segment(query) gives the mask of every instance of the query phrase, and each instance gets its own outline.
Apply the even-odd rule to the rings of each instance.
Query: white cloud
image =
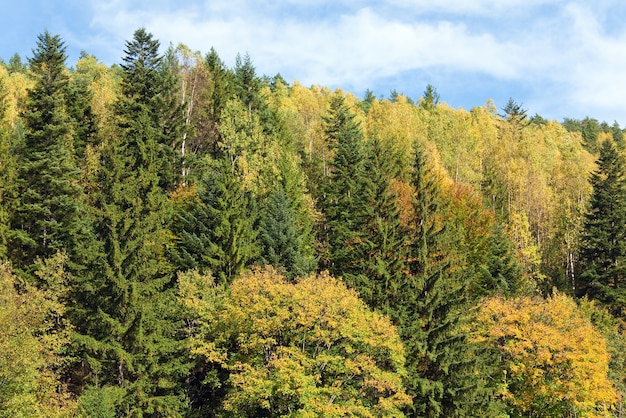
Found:
[[[609,36],[602,26],[602,13],[620,6],[618,0],[603,0],[591,8],[580,1],[538,0],[492,0],[464,1],[390,0],[370,3],[369,7],[358,6],[363,2],[348,0],[337,2],[290,1],[278,4],[267,1],[254,2],[243,0],[192,2],[178,8],[155,5],[144,7],[142,3],[115,0],[107,3],[95,2],[96,14],[91,23],[93,28],[106,34],[93,40],[116,52],[116,62],[121,56],[124,43],[137,27],[144,26],[165,44],[183,42],[192,49],[206,53],[213,46],[227,64],[233,65],[235,54],[249,52],[259,74],[272,75],[279,72],[288,79],[296,78],[304,84],[320,84],[358,90],[373,88],[379,80],[414,71],[433,71],[460,77],[469,74],[499,80],[511,90],[511,96],[521,85],[532,97],[515,98],[534,105],[539,112],[558,117],[577,115],[553,113],[556,108],[577,112],[588,106],[591,115],[595,109],[626,123],[626,113],[619,114],[626,88],[621,75],[626,63],[626,34],[619,32]],[[487,91],[476,105],[493,96]],[[409,87],[400,85],[397,90],[404,91]]]

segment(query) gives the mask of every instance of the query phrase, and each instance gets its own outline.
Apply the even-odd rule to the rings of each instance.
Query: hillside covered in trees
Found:
[[[489,101],[470,110],[449,108],[430,84],[416,101],[393,92],[387,100],[368,90],[364,97],[257,74],[250,56],[239,56],[229,69],[214,49],[202,54],[181,45],[164,50],[151,34],[140,28],[127,43],[119,65],[107,66],[86,53],[70,68],[61,36],[43,32],[26,63],[17,54],[0,68],[0,417],[34,416],[135,417],[299,416],[520,417],[623,416],[626,387],[626,189],[623,129],[593,119],[548,121],[512,100],[499,110]]]

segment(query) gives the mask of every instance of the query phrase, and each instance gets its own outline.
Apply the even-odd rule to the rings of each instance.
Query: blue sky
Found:
[[[429,83],[436,87],[443,101],[456,108],[470,109],[492,99],[500,110],[511,97],[533,115],[537,113],[548,119],[581,118],[589,116],[626,127],[626,3],[621,0],[569,1],[545,0],[297,0],[189,0],[183,1],[153,0],[58,0],[19,0],[3,10],[0,43],[0,57],[6,61],[16,52],[24,58],[30,57],[38,34],[46,29],[64,38],[69,55],[68,66],[74,65],[82,49],[107,64],[120,63],[126,40],[131,39],[134,30],[143,26],[165,45],[182,43],[204,54],[214,47],[225,62],[232,67],[237,53],[249,53],[259,75],[280,73],[289,82],[297,80],[304,85],[318,84],[334,88],[340,87],[361,97],[368,87],[378,96],[388,96],[392,88],[417,100]]]

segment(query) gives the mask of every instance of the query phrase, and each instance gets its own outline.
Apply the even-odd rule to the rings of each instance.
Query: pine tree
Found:
[[[22,115],[25,126],[24,142],[18,153],[17,185],[19,198],[12,216],[9,244],[9,256],[18,270],[28,271],[37,258],[45,259],[60,251],[67,252],[71,259],[75,259],[76,253],[83,246],[84,214],[81,202],[82,191],[78,183],[79,171],[74,156],[72,122],[66,107],[68,82],[68,72],[65,66],[66,57],[64,44],[59,36],[45,32],[39,36],[33,58],[29,60],[32,75],[35,79],[35,85],[28,93],[25,109]]]
[[[611,141],[606,140],[601,144],[597,170],[592,175],[590,181],[593,187],[593,191],[589,204],[589,209],[585,217],[582,238],[581,258],[580,263],[581,271],[578,277],[576,293],[580,296],[587,295],[591,298],[600,300],[608,304],[614,312],[623,314],[626,304],[626,296],[624,279],[626,272],[626,207],[624,200],[626,193],[623,159]]]
[[[168,230],[172,212],[171,204],[163,190],[163,159],[169,157],[163,151],[165,122],[161,111],[158,42],[142,29],[138,29],[127,45],[122,83],[123,96],[116,108],[117,125],[116,136],[108,139],[102,150],[102,166],[98,180],[100,192],[95,199],[98,216],[96,231],[103,246],[102,255],[94,267],[97,271],[93,282],[84,284],[83,294],[91,294],[91,305],[85,307],[83,321],[78,321],[76,340],[84,352],[83,379],[85,383],[100,384],[105,388],[119,387],[117,403],[118,414],[135,415],[178,416],[185,406],[181,383],[188,369],[183,353],[184,346],[181,336],[179,307],[175,301],[175,284],[172,269],[166,258],[166,250],[171,241]]]

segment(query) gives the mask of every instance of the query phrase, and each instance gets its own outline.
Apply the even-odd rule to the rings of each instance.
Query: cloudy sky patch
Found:
[[[272,76],[279,73],[289,81],[298,80],[305,85],[318,84],[350,91],[361,97],[368,87],[379,96],[389,96],[392,88],[418,100],[427,84],[432,83],[439,90],[442,100],[454,107],[472,108],[492,99],[500,109],[511,97],[525,106],[530,113],[561,121],[564,117],[581,118],[588,116],[626,126],[626,81],[623,74],[626,63],[626,31],[622,23],[626,15],[626,5],[618,0],[599,0],[595,2],[547,0],[451,0],[434,2],[426,0],[339,1],[197,0],[178,2],[163,0],[64,1],[52,6],[48,0],[24,0],[7,12],[0,41],[0,57],[6,61],[16,52],[25,57],[30,56],[38,34],[46,29],[63,37],[70,53],[69,65],[74,65],[82,49],[108,64],[120,63],[125,43],[138,27],[144,27],[165,45],[182,43],[204,54],[213,46],[227,64],[232,66],[237,53],[249,53],[258,73]]]

